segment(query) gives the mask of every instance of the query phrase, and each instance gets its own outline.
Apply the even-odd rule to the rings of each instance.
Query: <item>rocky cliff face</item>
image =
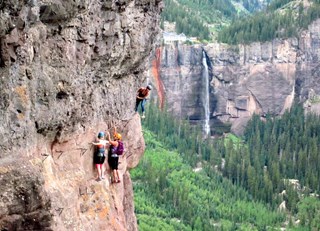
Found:
[[[145,61],[152,49],[153,43],[158,33],[159,16],[162,6],[161,0],[114,0],[110,1],[88,0],[69,1],[33,0],[27,1],[12,0],[0,2],[0,146],[0,230],[138,230],[133,208],[132,186],[128,170],[136,166],[144,149],[144,141],[142,135],[139,116],[134,114],[133,110],[136,90],[144,80]],[[95,138],[98,131],[109,129],[112,124],[116,124],[123,137],[127,153],[120,159],[121,183],[111,185],[109,179],[99,182],[94,181],[93,149],[90,144]]]
[[[164,94],[169,108],[185,116],[189,116],[191,103],[191,113],[195,111],[203,111],[202,106],[196,99],[195,94],[204,90],[200,72],[203,67],[201,60],[201,48],[206,51],[211,68],[210,98],[211,126],[218,122],[231,123],[234,133],[241,134],[246,123],[253,113],[257,113],[263,116],[267,113],[279,115],[292,106],[294,99],[304,102],[309,110],[318,110],[318,106],[320,90],[319,82],[320,74],[319,69],[320,47],[320,20],[317,20],[298,37],[285,40],[276,40],[265,43],[256,43],[231,47],[223,44],[209,44],[203,47],[183,45],[166,45],[162,50],[160,76],[164,86]],[[185,56],[189,60],[193,60],[192,64],[181,62]],[[178,88],[186,90],[182,91]]]
[[[199,46],[168,45],[157,48],[159,65],[153,64],[153,74],[159,71],[159,73],[156,83],[157,89],[161,89],[162,83],[164,87],[162,91],[158,91],[159,98],[164,100],[165,103],[172,109],[176,116],[185,118],[187,117],[191,120],[199,120],[202,118],[203,110],[199,110],[202,104],[202,89],[205,89],[202,85],[202,48]]]

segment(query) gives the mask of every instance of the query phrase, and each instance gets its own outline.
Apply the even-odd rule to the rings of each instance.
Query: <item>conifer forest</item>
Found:
[[[212,140],[202,138],[200,130],[184,122],[180,122],[167,113],[161,111],[155,106],[150,106],[148,115],[143,124],[147,147],[145,155],[137,168],[131,171],[134,184],[136,213],[138,217],[140,230],[277,230],[285,226],[288,230],[320,230],[320,201],[315,195],[319,193],[320,171],[319,166],[320,158],[318,154],[320,134],[320,117],[312,114],[306,114],[301,106],[297,105],[280,117],[273,117],[268,115],[263,120],[258,116],[253,116],[246,129],[243,137],[237,137],[231,134]],[[286,205],[286,210],[278,209],[281,203]]]

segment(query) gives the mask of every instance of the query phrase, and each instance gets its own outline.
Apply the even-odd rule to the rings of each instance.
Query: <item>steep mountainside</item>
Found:
[[[110,1],[86,0],[66,0],[62,1],[42,0],[23,1],[11,0],[0,2],[0,77],[0,191],[0,230],[137,230],[137,225],[133,210],[132,187],[128,169],[136,166],[144,149],[139,116],[134,116],[134,103],[136,90],[144,80],[145,61],[152,49],[153,43],[158,33],[159,16],[162,8],[162,0],[114,0]],[[109,129],[112,123],[117,124],[118,130],[122,133],[126,148],[126,154],[120,161],[121,184],[111,185],[107,179],[99,183],[94,180],[95,174],[92,161],[93,149],[90,144],[94,139],[98,131]]]
[[[175,24],[175,29],[177,33],[183,33],[189,36],[197,37],[202,40],[205,39],[209,40],[215,37],[216,31],[218,31],[224,26],[230,24],[231,19],[240,16],[247,15],[264,8],[271,0],[235,0],[237,1],[226,0],[165,0],[165,8],[162,14],[162,22],[165,21],[171,22]],[[208,28],[212,33],[210,36]]]
[[[297,38],[285,39],[276,39],[271,42],[259,43],[254,43],[247,45],[230,46],[216,43],[202,47],[185,45],[167,45],[158,49],[159,55],[158,64],[152,67],[159,70],[152,72],[160,74],[156,75],[156,86],[163,86],[160,96],[170,109],[181,116],[186,118],[190,117],[188,106],[197,99],[204,90],[201,86],[203,85],[203,80],[199,73],[202,73],[202,49],[206,52],[211,69],[210,98],[210,107],[211,127],[220,122],[231,123],[233,131],[240,135],[244,126],[253,113],[257,113],[263,116],[267,113],[278,115],[283,113],[286,108],[290,108],[295,97],[299,101],[307,102],[306,106],[312,110],[317,108],[320,93],[319,78],[320,78],[318,61],[320,57],[320,20],[316,20]],[[204,106],[200,103],[194,103],[191,111],[204,112]],[[185,57],[193,62],[184,62]],[[180,88],[185,91],[176,90]],[[203,116],[198,119],[203,120]]]
[[[234,0],[236,1],[231,1],[232,3],[236,8],[240,6],[238,4],[245,9],[250,12],[255,12],[260,10],[266,7],[272,0]]]
[[[316,19],[320,18],[320,0],[273,0],[265,10],[245,18],[233,20],[228,27],[224,27],[219,32],[217,40],[221,43],[236,44],[247,44],[260,41],[261,42],[270,41],[276,38],[285,38],[296,37],[312,23]]]

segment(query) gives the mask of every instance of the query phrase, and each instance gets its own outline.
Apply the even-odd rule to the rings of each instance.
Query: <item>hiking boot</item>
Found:
[[[145,117],[145,113],[143,113],[141,117],[143,120]]]

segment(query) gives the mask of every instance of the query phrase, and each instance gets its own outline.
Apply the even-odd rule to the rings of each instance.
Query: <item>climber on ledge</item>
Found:
[[[119,158],[119,154],[121,155],[123,151],[123,144],[121,140],[122,138],[121,134],[117,133],[116,131],[116,127],[114,127],[114,140],[112,141],[110,137],[110,133],[108,131],[107,133],[107,137],[110,144],[108,156],[108,162],[111,169],[111,182],[114,183],[119,183],[120,181],[120,179],[118,171]]]
[[[97,142],[92,142],[93,145],[97,146],[97,149],[94,154],[94,163],[97,169],[98,173],[97,180],[99,181],[105,178],[104,175],[104,169],[103,165],[105,160],[105,152],[106,146],[109,142],[108,141],[104,139],[105,135],[104,132],[99,132]]]
[[[143,87],[141,88],[137,91],[136,100],[135,110],[137,113],[140,102],[141,104],[142,115],[141,118],[145,118],[145,109],[144,107],[148,98],[150,90],[152,89],[151,85],[147,85],[147,87],[143,88]]]

